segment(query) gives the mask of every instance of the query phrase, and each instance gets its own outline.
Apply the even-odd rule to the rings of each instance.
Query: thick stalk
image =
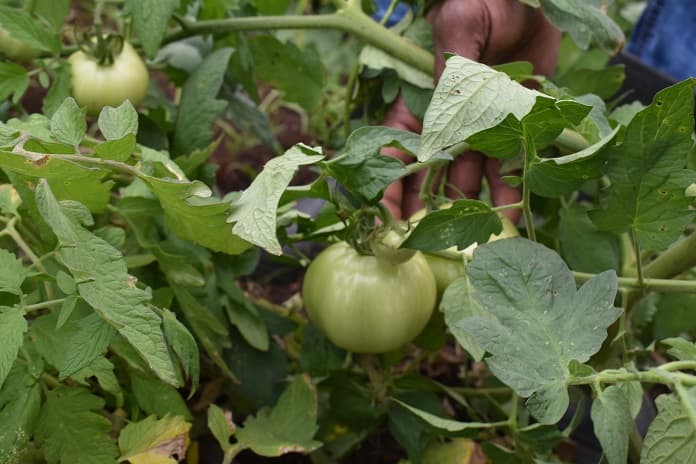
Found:
[[[528,238],[533,241],[536,241],[536,236],[532,210],[531,209],[531,192],[529,188],[528,175],[533,157],[536,156],[536,150],[533,141],[527,137],[523,130],[524,162],[522,201],[522,209]]]
[[[660,278],[665,279],[673,277],[688,270],[696,265],[696,233],[694,233],[675,244],[653,261],[644,267],[643,272],[645,278]]]
[[[377,47],[404,62],[426,73],[433,73],[434,65],[434,59],[432,54],[384,27],[378,24],[354,5],[345,2],[339,8],[336,13],[316,15],[261,16],[255,17],[241,17],[193,22],[186,20],[180,20],[182,26],[181,30],[165,38],[164,43],[167,43],[200,34],[224,35],[237,31],[269,30],[288,29],[336,29],[351,33],[366,43]]]
[[[635,277],[618,277],[619,288],[638,291],[653,291],[667,293],[696,293],[696,281],[686,280],[658,279],[645,278],[642,283]],[[577,272],[572,272],[578,285],[586,282],[596,276],[596,274]]]

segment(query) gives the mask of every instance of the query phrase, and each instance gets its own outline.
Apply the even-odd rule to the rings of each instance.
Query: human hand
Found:
[[[543,16],[539,10],[524,5],[517,0],[443,0],[429,11],[428,18],[433,28],[435,51],[435,78],[437,82],[444,69],[445,63],[444,53],[450,52],[491,65],[520,60],[530,61],[534,66],[535,73],[548,75],[552,73],[556,64],[561,35]],[[494,205],[502,205],[520,202],[521,192],[503,182],[499,171],[501,162],[472,151],[458,156],[450,165],[447,174],[446,194],[453,199],[462,194],[469,198],[476,198],[480,192],[483,175],[487,179]],[[421,172],[389,185],[385,192],[383,201],[395,218],[406,218],[425,205],[418,197],[425,172]],[[422,127],[421,122],[411,114],[402,98],[398,97],[386,116],[384,124],[394,128],[420,133]],[[395,148],[383,148],[382,154],[396,157],[405,162],[412,160],[408,155]],[[519,218],[520,210],[506,210],[505,214],[515,223]]]

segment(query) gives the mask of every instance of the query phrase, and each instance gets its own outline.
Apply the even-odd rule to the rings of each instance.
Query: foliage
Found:
[[[308,454],[313,463],[358,462],[377,439],[394,443],[395,458],[427,463],[444,453],[516,463],[562,462],[562,443],[575,437],[583,420],[589,420],[608,463],[684,461],[694,454],[696,427],[696,328],[690,313],[696,292],[694,214],[693,79],[662,90],[646,108],[614,96],[624,78],[622,68],[607,66],[608,52],[618,49],[630,27],[630,2],[525,0],[565,32],[557,77],[535,76],[529,63],[508,63],[494,68],[456,56],[450,57],[440,82],[432,86],[432,34],[423,16],[424,2],[390,31],[369,17],[357,1],[305,2],[251,0],[83,2],[38,0],[0,4],[0,225],[0,463],[143,463],[204,462],[198,444],[214,438],[225,464],[244,452],[272,458],[288,453]],[[400,246],[457,262],[467,271],[448,286],[427,326],[412,343],[380,355],[347,354],[308,321],[298,294],[299,282],[315,248],[345,240],[362,255],[391,231],[408,236]],[[70,53],[93,44],[65,31],[75,26],[86,35],[124,32],[147,60],[151,75],[148,95],[137,109],[128,101],[89,116],[71,96]],[[523,189],[520,204],[491,206],[487,189],[478,200],[458,198],[446,209],[444,174],[451,161],[470,148],[502,160],[507,182]],[[391,182],[424,171],[422,196],[431,211],[415,225],[391,218],[379,201]],[[399,90],[414,113],[424,117],[421,135],[379,125]],[[472,257],[458,252],[501,231],[499,212],[522,209],[521,237],[478,246]],[[657,393],[657,412],[641,445],[634,424],[647,393]],[[400,148],[411,163],[379,154],[383,146]],[[299,135],[283,132],[295,120]],[[519,84],[534,79],[538,91]],[[283,282],[275,273],[295,272]],[[231,172],[236,183],[221,182]],[[322,205],[308,212],[309,201]]]

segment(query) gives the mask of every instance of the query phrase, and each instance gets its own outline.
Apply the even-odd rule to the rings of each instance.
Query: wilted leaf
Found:
[[[154,416],[150,416],[138,422],[131,422],[122,430],[119,436],[120,461],[128,460],[132,464],[175,464],[185,457],[189,441],[188,433],[192,425],[185,421],[183,417],[166,415],[159,420]]]
[[[277,210],[280,198],[292,179],[299,166],[315,163],[323,158],[322,153],[303,144],[298,144],[291,148],[283,155],[275,158],[266,163],[263,170],[237,200],[233,201],[227,222],[234,223],[232,232],[239,237],[263,248],[269,252],[278,255],[283,252],[276,236],[277,218]]]

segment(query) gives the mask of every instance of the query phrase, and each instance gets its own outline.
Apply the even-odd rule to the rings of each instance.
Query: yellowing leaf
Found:
[[[121,455],[119,462],[128,461],[132,464],[175,464],[179,461],[173,457],[181,458],[185,456],[189,441],[188,433],[192,425],[186,422],[182,416],[166,416],[159,420],[153,415],[141,421],[127,425],[121,432],[119,439],[119,448]]]

